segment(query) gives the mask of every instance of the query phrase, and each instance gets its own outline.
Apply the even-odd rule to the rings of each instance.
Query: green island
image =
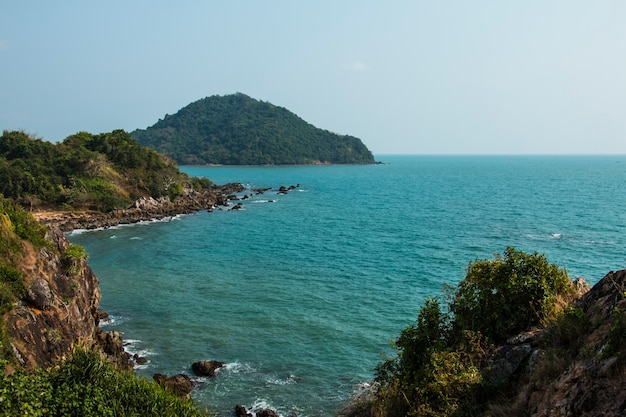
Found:
[[[373,155],[358,137],[341,135],[317,128],[286,109],[267,102],[256,100],[242,93],[222,96],[212,96],[193,102],[172,115],[167,115],[152,126],[144,130],[136,130],[130,133],[140,143],[172,158],[180,165],[220,164],[227,165],[281,165],[304,164],[375,164]]]
[[[85,216],[87,212],[107,214],[123,209],[138,199],[158,199],[165,205],[203,190],[214,194],[202,194],[212,204],[217,192],[209,180],[191,178],[179,172],[172,160],[141,145],[123,130],[102,134],[78,133],[55,145],[19,132],[4,132],[0,139],[0,367],[0,415],[43,416],[191,416],[210,415],[207,410],[199,410],[177,386],[136,378],[129,358],[124,356],[120,335],[99,329],[99,293],[97,279],[89,268],[85,250],[68,242],[52,221],[45,226],[32,215],[43,210]],[[469,262],[465,279],[455,287],[446,287],[441,296],[425,300],[415,323],[403,330],[395,342],[396,356],[382,360],[369,390],[359,394],[339,413],[344,416],[527,416],[540,405],[552,410],[564,401],[581,415],[595,415],[600,409],[613,416],[623,412],[626,346],[626,271],[611,272],[591,289],[583,282],[570,280],[566,271],[537,253],[528,254],[509,247],[500,256]]]

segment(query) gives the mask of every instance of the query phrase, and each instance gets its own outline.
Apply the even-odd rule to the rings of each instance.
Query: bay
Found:
[[[235,404],[272,407],[283,415],[332,416],[359,384],[370,380],[382,354],[392,354],[390,342],[414,319],[425,297],[439,295],[442,283],[455,284],[463,278],[468,261],[490,257],[510,246],[530,252],[538,251],[569,271],[571,277],[583,276],[592,284],[612,270],[626,267],[626,156],[409,156],[383,155],[376,158],[385,164],[358,166],[223,167],[180,167],[191,175],[206,176],[216,183],[241,182],[251,187],[300,186],[284,196],[271,192],[243,201],[244,210],[203,212],[162,221],[70,234],[70,240],[87,247],[90,265],[99,278],[103,296],[101,305],[114,319],[106,328],[121,331],[129,342],[128,350],[146,356],[150,362],[135,371],[148,379],[155,373],[190,373],[191,362],[213,358],[228,363],[214,380],[201,380],[193,395],[197,404],[230,416]]]

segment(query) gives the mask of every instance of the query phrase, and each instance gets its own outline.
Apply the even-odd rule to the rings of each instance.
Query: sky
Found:
[[[626,154],[626,2],[622,0],[513,0],[509,1],[355,0],[274,0],[88,1],[0,0],[0,130],[21,130],[54,143],[80,131],[99,133],[120,129],[143,129],[190,103],[208,96],[240,93],[286,108],[319,128],[359,137],[374,154]]]

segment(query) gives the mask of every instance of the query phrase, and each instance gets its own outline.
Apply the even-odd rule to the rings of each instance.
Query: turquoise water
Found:
[[[146,356],[150,362],[136,371],[149,379],[154,373],[190,373],[191,362],[212,358],[228,363],[214,380],[203,380],[193,393],[196,402],[230,416],[235,404],[271,406],[283,415],[331,416],[349,397],[357,385],[370,379],[382,353],[390,353],[390,343],[415,317],[424,297],[438,294],[443,282],[454,284],[461,280],[469,260],[488,258],[510,245],[522,250],[545,252],[549,260],[567,269],[572,277],[583,276],[593,283],[610,271],[626,267],[626,157],[378,156],[384,165],[354,166],[238,167],[182,167],[189,174],[207,176],[217,183],[240,182],[256,187],[301,184],[287,195],[265,194],[244,202],[245,210],[205,212],[164,221],[69,235],[71,240],[88,248],[90,264],[99,278],[103,296],[101,306],[114,317],[108,328],[123,331],[129,350]]]

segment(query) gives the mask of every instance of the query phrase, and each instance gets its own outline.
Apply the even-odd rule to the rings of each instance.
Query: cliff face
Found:
[[[26,294],[11,311],[4,316],[4,329],[19,364],[25,368],[47,367],[66,356],[77,346],[97,349],[111,356],[112,361],[123,367],[129,367],[130,363],[121,346],[121,338],[114,332],[108,334],[98,328],[99,319],[98,308],[101,295],[98,285],[98,280],[89,267],[85,259],[75,258],[64,255],[70,244],[59,230],[53,230],[47,233],[57,248],[43,248],[37,252],[29,243],[23,243],[23,257],[20,268],[28,289]]]
[[[606,417],[626,415],[626,291],[626,269],[608,274],[590,290],[573,302],[568,311],[569,316],[541,331],[509,339],[509,345],[497,348],[492,364],[501,363],[511,371],[507,377],[513,382],[511,391],[507,393],[512,400],[500,400],[493,403],[487,414],[491,416],[529,416],[533,417],[566,416],[601,416]],[[516,357],[512,352],[527,352]]]

